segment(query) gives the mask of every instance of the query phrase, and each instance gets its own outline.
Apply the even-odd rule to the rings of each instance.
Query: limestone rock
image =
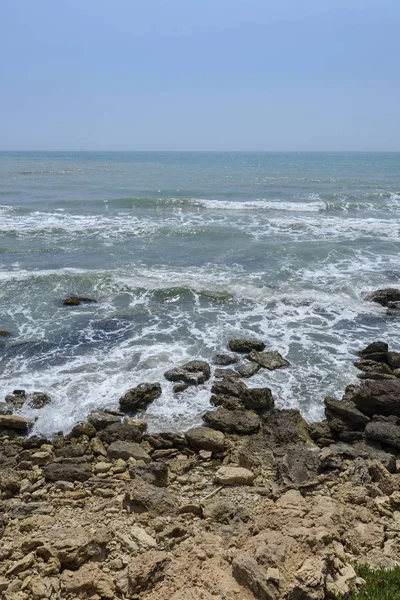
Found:
[[[172,494],[164,490],[149,484],[139,479],[135,479],[127,482],[124,502],[124,506],[131,512],[139,513],[148,512],[154,514],[159,514],[172,515],[177,514],[177,498]]]
[[[210,366],[206,361],[193,360],[181,366],[169,370],[164,373],[164,377],[168,380],[174,382],[181,381],[187,384],[198,385],[203,383],[210,378]]]
[[[70,436],[70,437],[74,438],[78,438],[84,435],[90,438],[94,437],[96,434],[96,430],[93,425],[88,422],[83,422],[75,425],[71,431]]]
[[[389,422],[378,422],[374,421],[369,423],[368,423],[365,429],[365,434],[367,439],[374,440],[391,446],[395,448],[400,449],[400,426],[394,424]]]
[[[84,481],[90,478],[92,474],[92,467],[87,463],[65,463],[67,464],[53,462],[55,463],[50,463],[43,468],[43,475],[47,481]]]
[[[7,491],[13,494],[18,492],[20,488],[20,481],[21,477],[18,472],[13,469],[9,468],[0,469],[0,491],[2,492]]]
[[[274,370],[290,366],[290,362],[283,358],[280,353],[276,351],[262,352],[258,352],[254,350],[246,357],[250,360],[254,362],[269,370]]]
[[[238,484],[247,485],[252,485],[255,477],[254,473],[251,471],[242,467],[237,467],[228,465],[220,467],[215,474],[214,479],[215,483],[222,485],[234,485]]]
[[[392,370],[389,365],[383,362],[379,362],[365,358],[354,362],[354,366],[360,370],[366,373],[380,374],[393,375]]]
[[[82,594],[99,598],[106,600],[113,600],[115,597],[115,585],[112,578],[108,574],[103,572],[97,564],[88,564],[83,566],[76,571],[64,570],[61,576],[61,587],[63,594],[76,594],[76,597],[82,597]]]
[[[260,428],[261,424],[260,418],[253,411],[247,411],[229,410],[222,408],[218,408],[217,410],[208,412],[203,415],[203,420],[212,428],[225,432],[241,434],[249,434],[257,432]]]
[[[75,569],[89,560],[99,560],[104,558],[105,550],[107,545],[111,539],[111,535],[108,529],[100,526],[93,529],[75,527],[69,528],[68,527],[54,528],[50,529],[47,534],[48,537],[43,538],[42,545],[46,543],[53,549],[63,568],[71,569]]]
[[[115,441],[109,445],[107,451],[107,455],[110,460],[114,460],[120,458],[124,460],[128,460],[129,458],[133,458],[136,460],[142,460],[145,462],[150,462],[151,458],[145,450],[138,444],[133,442],[121,441]]]
[[[225,435],[221,432],[208,427],[196,427],[187,431],[185,435],[190,447],[196,450],[207,450],[213,452],[222,452],[225,447]]]
[[[251,388],[246,390],[244,394],[240,397],[245,407],[249,409],[260,410],[271,410],[274,406],[274,399],[271,390],[268,388]]]
[[[235,396],[219,395],[212,395],[210,398],[210,403],[211,405],[224,408],[228,410],[244,410],[245,407],[241,399]]]
[[[129,390],[124,396],[120,398],[119,403],[120,407],[123,412],[135,411],[146,407],[150,403],[160,396],[162,392],[161,387],[159,383],[143,383]]]
[[[258,351],[263,351],[267,345],[265,343],[259,340],[240,338],[236,338],[229,340],[228,345],[230,350],[234,352],[243,353],[247,353],[253,350]]]
[[[132,479],[140,479],[151,485],[158,487],[165,487],[168,485],[169,477],[169,470],[167,464],[161,461],[159,462],[149,462],[145,465],[137,464],[129,465],[129,474]]]
[[[87,419],[90,424],[98,431],[106,428],[106,427],[115,423],[121,423],[121,418],[115,415],[110,414],[105,412],[97,411],[89,414]]]
[[[358,388],[352,389],[347,398],[352,401],[360,411],[369,416],[373,416],[375,414],[400,416],[400,379],[388,379],[390,380],[376,381],[370,380],[364,381]]]
[[[122,440],[127,441],[131,441],[139,443],[142,441],[142,432],[138,426],[134,424],[126,422],[117,422],[107,426],[104,430],[100,431],[98,435],[102,442],[109,444],[115,441]]]
[[[243,382],[236,378],[226,377],[220,381],[214,382],[214,383],[211,389],[211,392],[216,395],[220,395],[240,397],[243,395],[247,388]]]
[[[369,422],[369,418],[356,408],[354,402],[344,400],[340,401],[330,397],[326,397],[324,401],[326,407],[325,412],[329,422],[333,415],[337,415],[344,421],[355,427],[364,427]]]
[[[21,559],[14,563],[7,571],[7,575],[14,575],[25,571],[31,568],[35,561],[35,557],[34,553],[30,552],[30,553],[26,555]]]
[[[4,428],[22,432],[27,432],[34,424],[34,420],[25,418],[19,416],[11,415],[0,415],[0,428]]]
[[[358,352],[358,355],[366,358],[372,356],[376,357],[377,356],[381,356],[383,362],[385,362],[389,349],[388,343],[381,341],[377,341],[370,344],[362,350]]]
[[[150,589],[164,577],[164,572],[170,561],[169,555],[163,551],[149,550],[131,561],[128,565],[128,576],[129,586],[131,594],[137,594]]]
[[[250,556],[242,554],[238,556],[233,560],[232,567],[232,573],[237,582],[245,587],[252,592],[257,600],[277,600],[278,596],[276,591],[272,585],[267,582],[266,574],[262,568],[257,563],[255,559]]]

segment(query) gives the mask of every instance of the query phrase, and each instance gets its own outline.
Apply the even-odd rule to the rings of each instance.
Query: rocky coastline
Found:
[[[163,392],[160,383],[144,383],[130,390],[120,400],[120,411],[107,410],[94,412],[67,435],[58,435],[49,440],[28,433],[34,422],[13,414],[26,402],[39,409],[52,400],[46,394],[14,390],[0,407],[0,595],[6,600],[74,599],[107,600],[319,600],[344,596],[364,582],[356,576],[355,565],[389,568],[400,565],[400,355],[379,340],[361,350],[355,364],[361,370],[359,384],[347,386],[342,399],[325,398],[325,421],[308,424],[297,410],[276,409],[270,388],[250,388],[244,382],[260,369],[290,368],[289,362],[276,351],[266,351],[263,340],[230,340],[229,351],[214,356],[213,366],[203,361],[191,361],[165,373],[165,379],[174,382],[176,393],[183,393],[188,386],[199,385],[213,377],[209,410],[203,416],[204,425],[182,433],[148,433],[142,410]]]

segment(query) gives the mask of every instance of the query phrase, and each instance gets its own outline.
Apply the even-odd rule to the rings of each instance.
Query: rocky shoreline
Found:
[[[289,368],[289,363],[277,352],[266,351],[261,340],[230,340],[228,353],[215,355],[213,369],[205,361],[191,361],[164,374],[180,394],[190,385],[200,385],[214,375],[210,403],[216,408],[203,415],[205,425],[193,428],[184,434],[147,432],[145,419],[133,417],[162,393],[160,383],[145,383],[128,391],[120,400],[120,411],[93,412],[69,433],[47,440],[27,433],[33,422],[12,413],[26,402],[39,409],[52,400],[45,394],[29,394],[17,389],[1,404],[0,425],[0,594],[6,600],[74,599],[187,600],[318,600],[336,597],[362,584],[353,568],[358,564],[390,568],[400,564],[400,353],[390,351],[385,342],[376,342],[361,350],[356,365],[361,371],[359,385],[348,386],[342,399],[325,398],[326,420],[308,425],[297,410],[277,410],[270,388],[250,388],[242,381],[261,369]],[[238,365],[239,356],[247,358]]]

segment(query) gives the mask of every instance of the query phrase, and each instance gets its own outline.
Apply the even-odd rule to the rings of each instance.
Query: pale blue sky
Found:
[[[400,0],[0,0],[0,149],[160,150],[400,150]]]

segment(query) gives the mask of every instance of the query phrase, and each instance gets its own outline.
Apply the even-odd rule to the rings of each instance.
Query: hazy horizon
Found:
[[[32,3],[28,0],[16,0],[0,5],[0,36],[2,93],[0,99],[0,144],[5,151],[182,151],[297,152],[400,151],[400,83],[398,75],[400,4],[394,0],[338,0],[325,6],[318,0],[284,0],[278,4],[268,0],[206,0],[196,6],[181,0],[142,2],[97,0]]]

